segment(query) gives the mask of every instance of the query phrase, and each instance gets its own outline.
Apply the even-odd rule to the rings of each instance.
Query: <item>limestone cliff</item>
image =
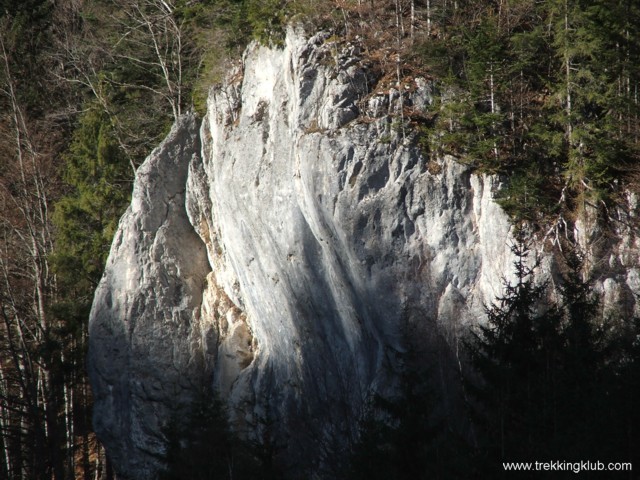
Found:
[[[266,413],[276,419],[276,434],[286,443],[289,462],[301,471],[322,461],[327,449],[351,434],[369,392],[394,389],[393,369],[403,349],[402,331],[413,324],[422,343],[435,349],[445,345],[454,353],[460,329],[482,317],[482,305],[501,293],[503,276],[511,274],[510,221],[493,199],[498,180],[474,174],[450,158],[427,158],[411,132],[398,128],[399,102],[418,111],[430,102],[430,83],[418,77],[406,91],[377,87],[377,77],[361,56],[357,45],[338,45],[325,33],[309,38],[290,29],[283,50],[253,45],[244,55],[242,67],[228,82],[212,91],[201,127],[193,116],[184,118],[138,170],[131,206],[121,221],[102,282],[97,290],[90,321],[90,372],[95,394],[95,427],[122,478],[154,479],[164,450],[163,430],[177,402],[188,402],[201,385],[215,386],[230,403],[237,427],[256,434]],[[633,291],[639,292],[637,242],[631,232],[621,232],[622,240],[610,241],[598,254],[613,266],[600,269],[599,288],[634,309]],[[545,262],[552,275],[552,260]]]

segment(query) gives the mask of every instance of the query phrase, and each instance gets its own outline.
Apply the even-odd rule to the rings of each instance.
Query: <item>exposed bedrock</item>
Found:
[[[418,111],[431,102],[430,83],[418,78],[402,94],[393,88],[374,89],[376,77],[361,57],[357,44],[335,44],[327,33],[309,38],[291,29],[282,50],[252,45],[245,54],[241,70],[224,85],[212,90],[199,134],[194,116],[183,118],[138,171],[131,206],[120,223],[103,279],[97,291],[90,323],[90,371],[96,399],[95,426],[118,470],[126,479],[152,479],[160,466],[164,445],[163,429],[176,402],[188,402],[201,385],[215,386],[231,406],[236,427],[259,437],[263,417],[275,418],[276,435],[286,447],[287,463],[301,472],[323,461],[323,455],[353,433],[364,402],[372,391],[383,393],[394,389],[394,370],[404,350],[403,335],[410,324],[425,346],[437,349],[445,345],[454,353],[460,330],[483,317],[483,304],[502,292],[502,278],[511,274],[509,219],[493,199],[498,180],[474,174],[450,158],[428,158],[411,132],[399,126],[398,102]],[[635,309],[632,290],[638,291],[638,243],[630,232],[620,233],[624,240],[603,247],[615,267],[601,269],[598,289]]]

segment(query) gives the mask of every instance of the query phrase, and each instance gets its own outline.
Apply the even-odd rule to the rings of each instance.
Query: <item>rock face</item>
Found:
[[[209,357],[216,354],[212,326],[199,316],[206,276],[210,269],[204,245],[189,222],[185,210],[185,188],[189,163],[199,159],[200,145],[195,117],[190,117],[177,124],[162,145],[156,149],[138,170],[131,205],[123,217],[114,240],[104,276],[96,292],[90,322],[90,374],[95,398],[94,421],[96,431],[109,450],[109,454],[123,478],[154,478],[158,465],[157,457],[165,450],[160,431],[163,421],[170,417],[172,407],[182,401],[188,401],[197,385],[203,385],[206,365],[213,365]]]
[[[236,427],[258,437],[263,433],[265,415],[276,420],[273,434],[286,446],[287,462],[304,478],[352,433],[363,405],[372,391],[384,393],[394,389],[393,371],[404,348],[403,337],[410,325],[427,348],[455,347],[460,329],[482,317],[482,305],[502,292],[502,278],[511,274],[510,223],[493,198],[497,180],[476,175],[451,159],[427,158],[412,134],[398,126],[399,102],[418,111],[430,102],[429,84],[418,78],[408,91],[372,90],[375,79],[355,45],[336,45],[326,33],[309,38],[291,29],[282,50],[251,46],[235,79],[212,91],[199,135],[194,117],[184,118],[138,171],[131,206],[120,223],[103,280],[97,290],[90,323],[90,372],[96,398],[95,427],[122,478],[155,479],[164,447],[162,431],[177,401],[188,402],[201,385],[215,386],[231,405]],[[611,279],[604,272],[599,284],[610,296],[638,289],[637,250],[637,240],[629,233],[625,245],[612,246],[627,263]]]

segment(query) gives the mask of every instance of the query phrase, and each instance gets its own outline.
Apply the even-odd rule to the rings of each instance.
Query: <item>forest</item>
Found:
[[[526,460],[545,457],[640,463],[640,420],[632,392],[640,392],[639,322],[629,318],[603,318],[580,252],[565,245],[564,283],[546,310],[537,308],[552,288],[541,278],[526,237],[544,234],[558,245],[571,243],[572,224],[587,208],[613,231],[629,194],[640,190],[640,3],[631,0],[0,0],[0,478],[23,480],[111,479],[114,473],[91,427],[91,393],[85,366],[89,309],[120,217],[128,204],[135,170],[183,112],[204,113],[209,86],[221,81],[251,40],[279,48],[288,22],[300,22],[309,30],[330,30],[337,44],[356,41],[363,45],[363,56],[381,84],[402,88],[418,76],[433,82],[434,102],[425,112],[401,107],[396,125],[416,138],[428,156],[451,155],[477,172],[496,175],[504,181],[498,200],[516,225],[524,225],[514,244],[516,283],[505,283],[503,295],[485,307],[489,323],[470,332],[464,346],[469,366],[462,378],[469,426],[464,436],[430,413],[438,400],[429,385],[430,371],[412,358],[420,349],[409,349],[402,376],[403,391],[395,398],[373,398],[361,434],[344,463],[335,467],[344,478],[500,478],[497,459]],[[219,400],[209,398],[187,415],[195,425],[207,425],[206,435],[195,435],[175,426],[167,430],[167,478],[279,478],[273,444],[247,445],[232,434]],[[247,471],[233,474],[224,459],[238,455]],[[207,465],[211,444],[229,454]]]

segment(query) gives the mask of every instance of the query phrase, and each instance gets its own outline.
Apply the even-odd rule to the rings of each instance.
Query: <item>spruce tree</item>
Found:
[[[472,396],[472,413],[479,428],[481,446],[478,459],[478,468],[481,474],[502,475],[501,461],[525,461],[541,457],[553,427],[554,387],[557,381],[554,377],[554,354],[557,349],[555,333],[561,318],[554,307],[540,314],[538,309],[547,289],[546,283],[535,284],[533,275],[538,262],[529,263],[530,252],[523,230],[518,230],[512,250],[516,258],[514,262],[515,283],[505,282],[505,293],[497,301],[486,307],[487,323],[473,331],[470,340],[466,344],[473,366],[480,378],[477,382],[467,378],[467,387]]]
[[[608,384],[604,388],[608,395],[607,411],[603,421],[611,433],[606,437],[613,440],[609,445],[611,456],[615,455],[615,461],[630,461],[634,466],[640,463],[640,410],[638,406],[640,394],[640,319],[636,317],[626,325],[620,351],[621,355],[614,376],[610,377],[617,380]]]
[[[223,403],[218,396],[203,389],[199,396],[188,407],[182,406],[177,409],[166,428],[167,448],[165,459],[167,466],[166,470],[160,475],[160,480],[207,480],[213,478],[231,478],[230,473],[233,469],[233,437],[228,423],[226,410]]]
[[[266,478],[259,462],[252,454],[248,445],[233,432],[230,425],[226,406],[217,393],[204,386],[189,405],[178,405],[164,432],[166,438],[165,469],[160,475],[160,480],[209,480],[213,479],[248,480],[259,478]]]
[[[469,445],[453,428],[440,407],[440,399],[434,386],[438,381],[428,365],[424,352],[420,353],[414,342],[408,340],[408,351],[404,354],[399,377],[398,394],[388,397],[373,395],[367,414],[361,421],[360,439],[352,448],[348,470],[344,478],[352,480],[403,480],[407,478],[424,479],[467,479],[469,471],[469,457],[465,452],[469,451]]]
[[[128,201],[132,180],[132,173],[126,157],[118,147],[109,118],[95,105],[85,113],[78,128],[75,132],[65,162],[64,179],[69,187],[67,194],[60,199],[55,206],[54,221],[57,229],[55,263],[61,282],[75,288],[86,288],[84,295],[88,299],[101,275],[115,230]]]
[[[604,461],[627,461],[636,455],[631,448],[639,443],[636,433],[638,417],[628,399],[637,385],[637,326],[633,324],[621,329],[602,319],[598,301],[592,290],[591,282],[583,279],[583,265],[580,255],[574,252],[567,255],[565,272],[561,275],[558,301],[549,301],[546,283],[535,285],[532,276],[535,270],[525,262],[529,254],[524,237],[520,232],[513,247],[516,283],[505,283],[505,294],[487,308],[487,323],[475,330],[467,344],[472,366],[478,377],[467,377],[468,392],[472,393],[470,407],[479,435],[478,464],[479,474],[495,477],[507,475],[502,469],[502,462],[532,461],[542,459],[560,458],[570,461],[598,458]]]

